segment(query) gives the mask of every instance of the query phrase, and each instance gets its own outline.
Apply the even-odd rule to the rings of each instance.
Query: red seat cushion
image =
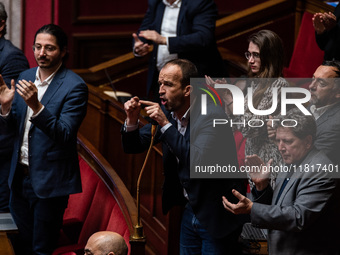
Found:
[[[67,244],[76,243],[78,240],[80,232],[89,210],[97,186],[100,180],[98,176],[91,168],[84,159],[79,156],[79,161],[80,169],[82,184],[82,192],[80,193],[70,195],[68,203],[68,207],[66,208],[63,219],[63,226],[60,237],[59,241],[59,245],[65,245]]]
[[[297,38],[292,56],[290,62],[289,67],[284,69],[284,77],[289,78],[311,78],[318,66],[322,64],[323,60],[324,53],[318,46],[315,39],[315,31],[313,26],[312,21],[313,14],[305,12],[302,19],[300,28],[299,33]]]

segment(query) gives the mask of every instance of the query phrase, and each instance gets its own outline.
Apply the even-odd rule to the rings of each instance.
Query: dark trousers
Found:
[[[9,170],[10,170],[11,156],[13,154],[9,153],[11,154],[1,155],[0,158],[0,212],[9,212],[9,202],[10,192],[8,184]]]
[[[196,217],[190,205],[187,204],[184,211],[182,218],[181,224],[180,243],[180,255],[241,255],[241,246],[238,241],[241,231],[241,227],[231,234],[226,237],[222,239],[216,239],[204,228]]]
[[[19,230],[19,235],[17,240],[15,240],[14,247],[16,254],[29,255],[27,254],[42,255],[47,255],[52,254],[57,245],[60,231],[62,225],[63,215],[68,203],[68,196],[43,199],[37,197],[32,187],[29,175],[18,174],[15,178],[11,192],[10,205],[10,210]]]

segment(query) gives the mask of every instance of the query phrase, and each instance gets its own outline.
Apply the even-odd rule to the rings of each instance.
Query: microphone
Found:
[[[150,155],[150,153],[154,143],[154,140],[157,129],[158,123],[147,115],[146,111],[145,111],[143,105],[140,113],[147,121],[151,123],[151,140],[146,156],[137,181],[136,204],[137,202],[137,223],[134,227],[134,232],[132,236],[131,237],[136,240],[144,239],[145,237],[142,224],[141,222],[140,213],[140,184],[143,173],[145,169],[146,164]]]
[[[157,126],[158,124],[158,122],[153,119],[149,117],[144,108],[147,106],[142,104],[142,108],[140,112],[140,115],[150,123],[153,125]]]

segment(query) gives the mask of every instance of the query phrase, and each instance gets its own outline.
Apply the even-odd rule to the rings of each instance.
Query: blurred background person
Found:
[[[316,41],[320,49],[324,51],[324,60],[340,60],[340,46],[339,48],[340,42],[340,8],[339,3],[335,9],[334,13],[328,12],[330,13],[315,13],[312,19],[315,32]]]
[[[189,60],[195,64],[198,70],[200,76],[208,75],[214,77],[226,77],[227,73],[223,61],[217,48],[215,37],[215,27],[217,15],[217,6],[213,0],[198,0],[194,1],[186,0],[148,0],[148,8],[143,21],[137,33],[133,34],[134,43],[133,48],[134,55],[142,57],[146,55],[149,51],[151,45],[153,45],[153,50],[150,57],[149,63],[147,87],[147,95],[152,99],[158,100],[158,85],[157,81],[159,72],[166,62],[172,59],[180,58]]]
[[[289,86],[286,80],[282,78],[282,74],[284,62],[284,55],[283,44],[280,38],[275,32],[268,30],[262,30],[249,36],[249,44],[248,49],[245,53],[248,63],[249,70],[248,74],[250,86],[253,92],[252,99],[252,103],[255,109],[260,110],[270,109],[273,103],[273,87],[278,89],[276,112],[280,112],[280,94],[281,88]],[[245,121],[245,125],[237,125],[236,129],[240,131],[246,140],[245,145],[245,156],[256,154],[266,162],[273,158],[273,165],[280,165],[284,162],[274,141],[268,138],[267,124],[258,127],[248,126],[249,121],[258,124],[258,120],[262,120],[265,124],[270,115],[256,115],[249,110],[248,105],[248,98],[246,95],[245,100],[245,111],[244,115],[237,116],[233,116],[233,122],[241,122]],[[230,112],[232,112],[233,101],[232,97],[228,97],[225,103],[230,108]],[[274,185],[275,177],[273,173],[271,184]],[[251,180],[250,184],[252,188]]]
[[[29,68],[28,62],[23,52],[12,44],[11,41],[5,39],[6,32],[6,28],[7,14],[4,4],[0,1],[0,73],[6,84],[9,85],[11,84],[11,79],[16,80],[21,72]],[[13,140],[14,134],[13,130],[3,130],[3,132],[0,132],[0,197],[0,212],[8,212],[9,196],[10,193],[8,185],[8,180],[11,158],[13,147]]]

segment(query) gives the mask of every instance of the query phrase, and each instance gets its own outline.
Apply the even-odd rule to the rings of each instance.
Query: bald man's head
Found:
[[[128,253],[128,248],[123,237],[117,233],[109,231],[102,231],[94,233],[89,239],[85,247],[84,254],[87,255],[127,255]]]

